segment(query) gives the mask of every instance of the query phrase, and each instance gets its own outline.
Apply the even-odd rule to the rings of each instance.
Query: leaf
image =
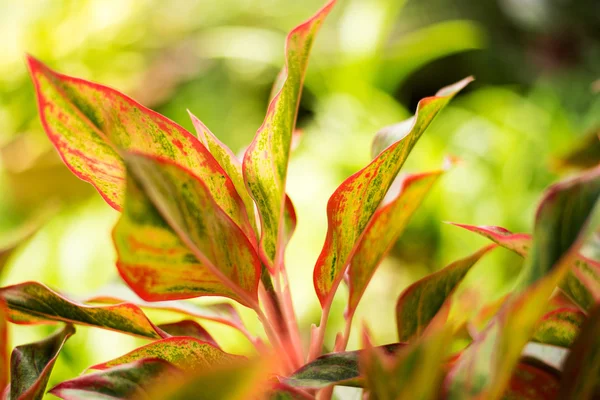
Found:
[[[83,375],[71,380],[63,382],[48,391],[53,395],[65,400],[123,399],[150,400],[154,398],[147,390],[153,383],[166,381],[181,377],[181,372],[177,368],[165,361],[157,359],[145,359],[122,365],[100,372]]]
[[[2,398],[2,393],[9,383],[9,366],[10,362],[9,351],[8,318],[8,310],[4,301],[0,297],[0,398]]]
[[[378,209],[370,220],[360,241],[351,259],[348,272],[350,293],[349,292],[348,315],[353,314],[361,298],[377,267],[404,230],[413,214],[420,205],[431,188],[443,171],[434,171],[429,173],[409,175],[402,180],[398,195]]]
[[[571,348],[571,352],[564,363],[559,395],[556,399],[572,400],[597,399],[600,393],[600,306],[596,306],[590,313],[588,318],[584,324],[579,335]]]
[[[569,348],[577,336],[582,325],[586,318],[584,313],[577,309],[571,308],[560,308],[545,314],[539,322],[535,332],[533,336],[533,340],[540,343],[562,347]]]
[[[176,337],[192,337],[208,343],[215,347],[220,349],[220,347],[208,331],[196,322],[192,320],[183,320],[178,322],[158,325],[158,327],[169,335]]]
[[[285,66],[278,79],[282,84],[281,89],[270,102],[264,122],[257,132],[244,157],[243,164],[244,179],[248,190],[256,203],[261,222],[260,257],[271,272],[278,268],[283,258],[282,249],[284,230],[283,214],[285,198],[285,186],[289,156],[303,82],[310,52],[315,36],[323,21],[337,0],[331,0],[311,18],[291,31],[286,39]]]
[[[144,359],[153,359],[157,358],[168,362],[185,371],[196,373],[203,370],[221,365],[227,365],[244,358],[242,357],[228,354],[209,343],[190,337],[170,337],[156,341],[136,349],[122,356],[110,361],[92,366],[91,369],[98,369],[102,370]]]
[[[59,321],[102,328],[138,336],[157,339],[161,337],[156,328],[138,306],[128,303],[105,306],[89,306],[71,301],[37,282],[26,282],[19,284],[0,288],[0,298],[4,299],[9,308],[9,321],[18,324],[37,324],[52,321]]]
[[[309,363],[305,365],[295,372],[288,378],[284,380],[285,384],[298,388],[305,388],[320,389],[328,387],[332,385],[355,386],[361,386],[360,375],[358,362],[361,351],[350,351],[334,353],[321,356]],[[383,351],[393,353],[399,350],[405,344],[396,343],[378,347]]]
[[[129,153],[126,157],[129,173],[127,179],[127,194],[122,215],[114,229],[113,236],[118,255],[117,266],[122,277],[135,292],[145,300],[154,301],[178,299],[201,296],[227,296],[253,309],[257,301],[258,281],[260,277],[260,263],[251,243],[243,232],[215,202],[205,184],[186,170],[167,160]]]
[[[372,398],[383,400],[404,399],[417,399],[421,400],[436,399],[445,372],[444,368],[451,339],[451,330],[442,328],[432,334],[402,348],[395,354],[389,355],[367,345],[361,356],[361,368],[363,372],[365,383],[365,389],[371,394]]]
[[[404,342],[409,341],[421,335],[436,315],[450,295],[480,258],[496,246],[491,245],[481,249],[467,257],[459,260],[436,272],[423,278],[405,289],[398,299],[396,306],[396,316],[399,341]]]
[[[75,333],[75,328],[69,324],[62,329],[42,341],[32,343],[16,347],[13,351],[11,357],[11,372],[10,399],[28,400],[41,399],[44,395],[46,386],[55,362],[66,340]]]
[[[526,358],[522,359],[514,370],[507,387],[502,398],[507,400],[511,399],[524,400],[550,400],[563,399],[557,396],[559,387],[559,381],[560,373],[557,371],[534,359]]]
[[[493,400],[500,397],[509,381],[513,368],[517,365],[522,349],[531,337],[552,292],[568,271],[580,248],[590,234],[600,226],[600,208],[598,200],[600,193],[600,168],[591,172],[554,185],[547,191],[537,210],[533,244],[519,279],[517,290],[504,304],[496,316],[485,329],[461,355],[447,377],[446,382],[450,400],[482,398]]]
[[[585,311],[589,311],[596,303],[600,302],[600,262],[587,258],[579,253],[566,277],[560,282],[559,287]],[[531,246],[531,236],[527,234],[515,234],[503,228],[494,226],[476,226],[452,223],[457,226],[479,234],[508,249],[524,257],[526,256]]]
[[[555,159],[553,163],[555,168],[559,170],[582,169],[592,168],[600,164],[600,141],[599,139],[600,129],[592,130],[592,131],[577,139],[577,142],[572,145],[568,151]]]
[[[227,325],[242,332],[247,332],[245,327],[237,310],[230,303],[219,303],[204,305],[199,305],[188,302],[181,301],[147,302],[142,300],[124,284],[119,283],[109,285],[96,294],[86,300],[86,302],[93,303],[116,304],[125,302],[134,304],[142,308],[154,309],[174,312],[194,317]]]
[[[125,187],[125,166],[116,149],[134,151],[171,160],[188,169],[206,184],[216,202],[250,238],[253,234],[247,215],[233,183],[210,153],[194,136],[172,121],[149,109],[111,88],[55,72],[30,55],[27,60],[36,91],[40,116],[44,129],[65,163],[75,175],[94,186],[105,200],[115,209],[120,210],[123,204]]]
[[[469,78],[441,90],[436,96],[423,99],[418,105],[414,124],[409,133],[388,147],[367,166],[344,181],[336,190],[330,198],[327,205],[328,229],[324,245],[316,264],[313,277],[315,289],[322,307],[330,303],[363,232],[387,192],[413,147],[433,119],[458,91],[472,80]]]

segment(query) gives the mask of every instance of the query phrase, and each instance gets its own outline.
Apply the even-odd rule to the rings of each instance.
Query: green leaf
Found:
[[[285,59],[285,66],[278,79],[283,82],[280,90],[271,101],[264,122],[257,132],[244,157],[243,168],[245,183],[257,206],[261,222],[260,256],[271,272],[278,268],[283,258],[284,228],[283,215],[285,196],[285,186],[289,156],[303,82],[310,52],[316,34],[336,0],[331,0],[310,19],[293,29],[286,38]]]
[[[91,369],[100,369],[102,370],[144,359],[152,359],[157,358],[168,362],[183,370],[195,373],[214,367],[221,365],[227,365],[243,359],[243,357],[229,354],[223,351],[209,343],[190,337],[171,337],[156,341],[136,349],[122,356],[110,361],[92,366]]]
[[[69,324],[62,329],[45,339],[41,341],[16,347],[13,351],[11,357],[11,372],[10,399],[18,400],[33,400],[42,399],[49,378],[55,362],[66,340],[75,333],[75,328]]]
[[[438,324],[436,331],[402,348],[395,354],[389,355],[367,344],[361,356],[360,363],[365,382],[365,390],[370,393],[371,398],[386,400],[400,399],[431,400],[438,398],[438,394],[445,370],[445,363],[451,342],[451,331]]]
[[[109,285],[96,294],[86,300],[86,302],[93,303],[116,304],[125,302],[134,304],[145,309],[154,309],[173,312],[190,316],[227,325],[238,330],[246,335],[249,334],[237,310],[230,303],[219,303],[204,305],[197,305],[190,302],[179,301],[149,302],[142,300],[124,284],[119,283]]]
[[[216,202],[249,237],[254,237],[245,209],[240,206],[241,200],[232,182],[212,155],[193,135],[172,121],[145,107],[115,90],[95,83],[57,73],[32,57],[28,57],[29,68],[36,90],[39,112],[43,127],[65,163],[76,176],[92,184],[113,208],[120,210],[123,204],[125,187],[125,168],[117,149],[129,150],[172,160],[190,171],[206,184]]]
[[[158,382],[167,382],[172,379],[179,379],[182,372],[168,362],[158,359],[144,359],[96,373],[83,375],[71,380],[63,382],[48,391],[53,395],[65,400],[93,400],[124,399],[151,400],[155,398],[147,389]]]
[[[16,285],[0,288],[0,298],[4,299],[9,309],[9,321],[18,324],[33,324],[46,323],[50,321],[59,321],[102,328],[142,337],[158,339],[161,337],[156,328],[138,306],[128,303],[105,306],[90,306],[71,301],[39,283],[33,282],[27,282]]]
[[[540,343],[545,344],[568,348],[570,347],[578,334],[582,325],[586,318],[585,314],[579,310],[574,308],[559,308],[544,315],[540,321],[533,336],[533,340]]]
[[[467,257],[459,260],[436,272],[423,278],[405,289],[398,299],[396,307],[396,317],[399,342],[405,342],[421,336],[451,294],[478,260],[495,247],[494,244],[481,249]]]
[[[599,137],[600,133],[600,129],[596,129],[591,131],[582,137],[578,138],[576,143],[565,153],[558,157],[554,161],[554,167],[561,170],[578,169],[583,169],[592,168],[600,164],[600,142]]]
[[[591,172],[554,185],[546,193],[537,210],[533,244],[519,279],[517,290],[504,304],[498,313],[490,322],[486,328],[461,355],[446,379],[450,400],[483,398],[492,400],[500,398],[510,379],[512,371],[518,362],[522,349],[534,333],[537,322],[544,311],[549,298],[556,286],[567,273],[580,248],[590,234],[600,226],[600,208],[598,200],[600,193],[600,168]]]
[[[427,173],[410,175],[403,179],[397,195],[378,209],[369,222],[355,252],[352,257],[348,271],[349,299],[347,315],[353,314],[361,298],[377,267],[394,244],[407,225],[413,214],[421,204],[427,194],[443,171],[436,171]]]
[[[169,335],[175,337],[182,337],[182,336],[195,338],[208,343],[215,347],[220,349],[220,347],[208,331],[196,322],[192,320],[183,320],[178,322],[158,325],[158,327]]]
[[[288,378],[283,381],[288,385],[298,388],[307,388],[320,389],[328,387],[332,385],[355,386],[361,386],[359,366],[359,358],[361,351],[350,351],[327,354],[320,357],[305,365],[294,373]],[[398,343],[378,347],[383,351],[389,353],[395,353],[404,345]]]
[[[186,170],[168,160],[130,153],[125,156],[128,168],[127,185],[127,194],[122,215],[114,229],[113,235],[118,255],[117,266],[122,277],[139,296],[150,301],[178,299],[201,296],[227,296],[251,308],[256,307],[258,283],[260,276],[260,263],[252,245],[245,234],[217,204],[205,184]]]
[[[336,190],[330,198],[327,205],[328,227],[325,243],[315,266],[313,279],[316,292],[322,307],[331,301],[363,232],[397,175],[413,147],[434,118],[456,93],[472,80],[468,78],[444,89],[440,90],[436,96],[423,99],[419,102],[414,123],[408,134],[399,138],[382,152],[367,166],[344,181]]]
[[[564,364],[559,396],[556,398],[561,400],[598,399],[600,394],[600,306],[596,306],[590,313],[588,318],[582,327],[579,335],[571,348],[571,351]]]
[[[589,311],[596,303],[600,302],[600,263],[596,261],[579,254],[578,255],[566,277],[560,282],[559,287],[578,305],[585,311]],[[531,246],[531,235],[520,233],[515,234],[503,228],[495,226],[476,226],[452,223],[454,225],[468,230],[481,235],[506,248],[524,257],[526,256]]]

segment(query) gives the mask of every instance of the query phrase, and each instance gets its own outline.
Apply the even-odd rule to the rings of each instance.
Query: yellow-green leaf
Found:
[[[186,170],[168,160],[130,153],[126,155],[128,170],[127,194],[123,213],[114,230],[113,235],[118,254],[118,267],[122,277],[139,296],[150,301],[179,299],[200,296],[224,296],[232,298],[249,307],[256,306],[258,282],[260,275],[260,263],[253,247],[245,234],[215,202],[205,183]]]
[[[427,173],[410,175],[403,179],[397,195],[377,210],[369,222],[354,254],[351,259],[348,271],[349,299],[347,315],[352,315],[377,267],[382,260],[404,230],[413,214],[421,204],[427,194],[443,171],[435,171]]]
[[[328,229],[324,245],[314,269],[314,286],[322,306],[330,302],[352,256],[363,232],[400,170],[413,147],[437,114],[442,110],[455,94],[472,80],[468,78],[437,92],[436,96],[423,99],[419,103],[413,124],[407,134],[397,139],[383,151],[367,166],[347,179],[340,185],[329,199],[327,207]]]
[[[192,337],[170,337],[165,339],[159,340],[134,350],[122,356],[110,361],[92,366],[91,369],[99,369],[103,370],[120,365],[144,359],[160,359],[168,362],[183,370],[195,373],[214,367],[231,364],[244,358],[240,356],[228,354],[211,344]]]
[[[163,324],[158,325],[158,328],[165,332],[169,335],[175,337],[191,337],[210,344],[215,347],[220,349],[220,347],[209,332],[199,324],[192,320],[183,320],[178,322]]]
[[[540,343],[562,347],[569,348],[579,333],[580,329],[586,318],[585,314],[579,310],[574,308],[560,308],[545,314],[540,320],[533,336],[533,340]]]
[[[275,270],[282,261],[285,230],[283,219],[285,197],[285,187],[289,156],[303,82],[310,52],[316,34],[336,0],[331,0],[310,19],[293,29],[286,38],[285,67],[278,79],[283,82],[281,88],[272,100],[268,108],[266,117],[245,154],[243,162],[243,168],[245,183],[257,206],[261,224],[260,254],[263,261],[271,271]]]

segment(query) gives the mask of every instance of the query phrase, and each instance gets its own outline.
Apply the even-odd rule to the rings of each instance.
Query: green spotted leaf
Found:
[[[144,359],[159,359],[164,360],[172,364],[181,369],[192,373],[196,373],[207,369],[221,365],[227,365],[243,359],[242,357],[229,354],[209,343],[192,337],[171,337],[156,341],[141,347],[113,360],[92,366],[91,369],[98,369],[102,370]]]
[[[580,329],[586,318],[585,314],[579,310],[574,308],[559,308],[544,315],[539,322],[532,339],[539,343],[569,348],[579,333]]]
[[[36,91],[40,118],[45,131],[66,164],[76,176],[92,184],[109,204],[119,211],[124,203],[125,183],[125,167],[118,150],[128,150],[172,160],[188,170],[203,181],[217,203],[250,238],[255,237],[245,209],[233,183],[209,151],[189,132],[165,117],[145,107],[119,92],[108,87],[55,72],[33,57],[28,57],[29,67]]]
[[[313,279],[316,292],[322,306],[332,301],[333,296],[343,276],[363,233],[415,144],[439,112],[446,106],[453,96],[470,82],[471,77],[438,91],[436,96],[426,98],[420,101],[411,128],[379,154],[370,164],[347,179],[339,186],[330,198],[327,205],[328,229],[324,245],[314,269]]]
[[[398,194],[378,209],[369,222],[355,252],[351,259],[348,274],[348,282],[350,290],[347,315],[352,315],[377,267],[403,231],[411,218],[443,171],[436,171],[427,173],[410,175],[404,178],[401,182]]]
[[[578,254],[572,265],[571,269],[563,280],[559,284],[560,289],[565,293],[580,307],[585,311],[589,311],[596,303],[600,302],[600,262],[593,260],[582,255]],[[526,256],[531,246],[531,235],[522,233],[513,233],[503,228],[495,226],[476,226],[452,223],[455,225],[481,235],[506,248],[524,257]]]
[[[492,400],[500,398],[510,380],[512,371],[517,364],[523,348],[534,334],[537,322],[546,308],[549,298],[557,285],[567,273],[585,240],[600,226],[600,168],[590,172],[553,185],[546,193],[537,210],[533,242],[517,285],[517,289],[507,300],[485,329],[461,355],[447,376],[446,383],[449,400],[476,399],[484,398]]]
[[[409,286],[399,297],[396,306],[396,313],[397,329],[400,342],[406,342],[420,336],[438,313],[450,295],[476,263],[496,245],[491,245],[481,249],[467,257],[454,262],[441,270],[427,276]]]
[[[103,306],[92,306],[82,304],[69,300],[39,283],[33,282],[28,282],[0,288],[0,296],[6,303],[9,309],[8,314],[9,321],[18,324],[37,324],[57,321],[102,328],[133,335],[148,338],[158,339],[162,336],[157,332],[156,328],[139,307],[130,303],[125,303]]]
[[[279,267],[283,259],[283,249],[285,230],[285,224],[283,215],[285,199],[285,187],[289,157],[302,87],[310,53],[316,35],[325,18],[337,0],[331,0],[310,19],[293,29],[286,38],[285,59],[285,66],[278,78],[281,88],[270,102],[265,119],[245,154],[243,162],[243,172],[246,185],[257,206],[261,224],[260,255],[266,266],[272,271]]]
[[[571,400],[582,399],[597,399],[600,395],[600,306],[596,306],[589,315],[588,319],[583,325],[579,335],[571,348],[571,352],[564,363],[559,395],[557,399]]]
[[[175,337],[191,337],[210,344],[219,349],[220,347],[208,331],[195,321],[191,320],[182,320],[182,321],[171,323],[158,325],[158,328],[165,332],[169,335]]]
[[[41,341],[16,347],[13,351],[11,357],[11,372],[10,399],[18,400],[35,400],[42,399],[52,370],[55,362],[61,350],[67,339],[75,333],[75,328],[69,324],[57,332],[45,339]]]
[[[182,372],[171,364],[163,360],[157,359],[144,359],[95,373],[82,375],[71,380],[60,383],[49,391],[52,395],[65,400],[97,400],[120,399],[153,400],[152,392],[148,390],[159,382],[166,382],[181,379]]]
[[[251,243],[243,232],[217,204],[204,183],[188,171],[168,160],[130,153],[126,155],[128,169],[127,195],[122,215],[114,229],[113,236],[118,255],[117,266],[122,277],[135,292],[145,300],[154,301],[168,300],[202,296],[226,296],[252,308],[256,307],[258,283],[260,276],[260,261]]]

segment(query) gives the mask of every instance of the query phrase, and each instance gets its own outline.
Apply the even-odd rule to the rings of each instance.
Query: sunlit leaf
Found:
[[[10,399],[30,400],[39,399],[43,397],[49,377],[55,362],[66,340],[75,333],[75,328],[69,324],[62,329],[42,341],[19,346],[14,349],[11,356],[11,370]]]
[[[282,83],[281,88],[269,105],[265,119],[245,154],[243,162],[244,177],[246,185],[258,208],[261,224],[260,255],[270,270],[275,270],[283,259],[282,249],[284,230],[283,214],[285,198],[285,186],[289,156],[303,82],[310,52],[316,34],[336,0],[331,0],[310,19],[293,29],[286,38],[285,59],[285,67],[278,79]]]
[[[118,255],[118,266],[121,276],[142,299],[153,301],[178,299],[208,295],[228,296],[251,308],[256,303],[258,282],[260,275],[260,264],[253,247],[244,233],[216,203],[204,183],[184,169],[169,161],[136,154],[128,154],[127,194],[122,215],[114,229],[113,235]]]
[[[221,365],[226,365],[244,358],[239,356],[228,354],[209,343],[190,337],[170,337],[168,338],[156,341],[136,349],[127,354],[110,361],[95,365],[90,368],[95,369],[106,369],[144,359],[152,358],[156,358],[167,361],[179,368],[186,371],[197,372]]]
[[[360,351],[347,351],[324,355],[307,364],[292,374],[289,378],[285,379],[285,383],[293,387],[302,388],[310,388],[321,389],[332,385],[355,386],[361,386],[360,380],[359,361]],[[383,351],[390,353],[396,352],[404,345],[398,343],[378,347]]]
[[[241,201],[232,182],[207,149],[190,133],[172,121],[148,109],[113,89],[91,82],[57,73],[32,57],[28,57],[29,68],[35,85],[41,121],[48,136],[71,171],[81,179],[94,185],[105,200],[117,210],[121,209],[124,200],[125,182],[125,166],[116,149],[135,151],[172,160],[189,170],[203,181],[217,203],[240,227],[251,238],[252,232],[245,209],[239,205]]]
[[[436,96],[423,99],[419,102],[414,123],[408,133],[406,132],[382,152],[367,166],[344,181],[336,190],[330,198],[327,205],[328,229],[323,248],[315,266],[313,279],[317,294],[322,306],[330,302],[341,280],[355,248],[368,223],[384,197],[415,144],[434,118],[456,93],[472,80],[469,78],[439,91]]]
[[[90,306],[71,301],[39,283],[33,282],[28,282],[0,288],[0,297],[4,299],[9,308],[9,321],[18,324],[33,324],[46,323],[50,321],[61,321],[75,324],[92,326],[148,338],[157,339],[161,337],[154,326],[138,306],[130,303],[102,306]]]
[[[80,376],[71,380],[60,383],[48,392],[64,400],[121,399],[151,400],[155,398],[147,389],[157,382],[161,382],[182,377],[182,372],[168,362],[158,359],[146,359],[115,367],[104,371]]]
[[[413,214],[421,204],[427,194],[443,171],[435,171],[427,173],[410,175],[404,178],[396,196],[377,210],[368,224],[355,252],[352,257],[348,271],[348,282],[350,290],[348,307],[348,315],[353,314],[370,280],[379,264],[404,230]]]
[[[220,348],[220,347],[208,331],[196,322],[192,320],[183,320],[178,322],[158,325],[161,330],[172,336],[177,337],[185,336],[186,337],[192,337],[208,343],[215,347]]]
[[[567,273],[580,248],[590,234],[600,226],[600,210],[598,199],[600,195],[600,168],[587,174],[554,185],[546,193],[537,210],[532,247],[518,281],[517,290],[504,304],[494,319],[491,320],[487,327],[462,354],[447,377],[446,382],[451,400],[483,398],[492,400],[500,397],[509,381],[513,369],[517,363],[523,348],[533,334],[538,321],[545,309],[549,298],[556,286]]]
[[[589,315],[588,319],[583,325],[580,333],[573,345],[564,365],[559,396],[556,398],[562,400],[597,399],[600,395],[600,306],[597,306]]]
[[[591,310],[595,303],[600,302],[600,262],[587,258],[579,253],[566,277],[560,282],[559,287],[574,301],[585,311]],[[479,234],[510,250],[522,256],[526,256],[531,245],[531,235],[521,233],[515,234],[503,228],[495,226],[476,226],[460,224],[452,224]]]
[[[492,245],[483,248],[465,258],[459,260],[438,271],[423,278],[405,289],[398,299],[396,306],[396,317],[399,342],[405,342],[421,335],[442,307],[448,297],[482,256],[496,246]]]
[[[585,314],[578,309],[570,308],[561,308],[552,311],[544,315],[540,320],[533,336],[533,340],[540,343],[569,348],[577,336],[582,325],[586,318]]]

